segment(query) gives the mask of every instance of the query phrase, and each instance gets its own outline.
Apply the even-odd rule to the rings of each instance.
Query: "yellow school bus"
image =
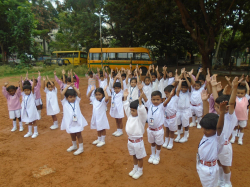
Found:
[[[138,67],[142,69],[143,73],[145,73],[150,65],[154,64],[154,61],[151,59],[149,51],[147,48],[139,47],[135,47],[137,48],[102,48],[103,60],[103,67],[109,67],[110,69],[114,69],[117,67],[119,70],[121,67],[125,68],[129,68],[131,63],[132,65],[132,69],[136,69],[135,68],[138,63]],[[101,68],[102,67],[101,60],[101,48],[91,48],[89,49],[88,58],[88,65],[90,68],[93,67],[97,67]]]
[[[78,65],[87,64],[87,52],[79,51],[55,51],[51,54],[53,54],[52,57],[67,59],[68,59],[70,63],[74,65]]]

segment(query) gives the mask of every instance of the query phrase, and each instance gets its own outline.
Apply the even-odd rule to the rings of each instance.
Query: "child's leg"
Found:
[[[129,177],[130,175],[132,177],[138,170],[138,158],[137,160],[136,155],[133,155],[133,162],[134,166],[132,171],[129,173]]]
[[[169,143],[167,147],[167,149],[172,149],[173,147],[174,133],[174,131],[170,131],[169,129],[169,137],[170,135]]]
[[[95,145],[98,144],[101,140],[101,131],[97,131],[97,133],[98,139],[92,142],[94,143],[91,144]]]
[[[33,123],[34,128],[34,132],[32,136],[32,138],[36,138],[38,135],[37,124],[35,120]]]
[[[83,151],[83,139],[81,133],[82,132],[77,132],[76,134],[78,141],[79,145],[79,149],[78,147],[77,151],[74,152],[74,155],[78,155],[82,153]]]
[[[151,156],[155,157],[153,156],[155,156],[156,144],[157,143],[152,143],[151,146]]]
[[[101,132],[101,141],[104,142],[105,142],[106,133],[106,129],[103,129]]]
[[[115,118],[117,129],[112,135],[114,135],[115,137],[116,133],[120,132],[117,130],[119,129],[119,125],[118,118]]]
[[[56,115],[52,115],[53,124],[50,128],[53,130],[58,128],[58,124],[57,117]]]
[[[122,135],[123,133],[123,127],[122,118],[118,118],[120,119],[116,118],[118,130],[117,128],[117,133],[114,135],[117,136],[117,137]]]
[[[102,129],[104,130],[99,131],[98,137],[98,141],[99,141],[96,146],[99,147],[103,146],[104,145],[105,145],[106,129]]]
[[[25,138],[28,137],[32,136],[32,123],[27,123],[28,125],[28,133],[24,135]]]
[[[167,147],[169,140],[169,128],[167,126],[166,128],[165,141],[164,145],[165,147],[165,143]]]
[[[21,119],[21,117],[18,118],[19,122],[19,131],[23,131],[23,125]]]
[[[16,118],[14,118],[13,121],[13,127],[11,131],[13,132],[16,131],[17,127],[16,122]]]
[[[238,125],[236,125],[232,133],[232,136],[230,142],[233,143],[235,142],[235,139],[237,134],[236,130],[238,130]]]
[[[181,133],[182,124],[180,124],[179,126],[178,124],[177,136],[175,140],[175,142],[179,142]]]
[[[197,127],[199,129],[201,129],[200,122],[202,118],[202,116],[198,117],[197,118],[197,122],[198,120]]]
[[[72,139],[72,143],[73,145],[68,148],[67,151],[70,152],[77,149],[76,135],[76,133],[70,133],[71,139]]]
[[[224,176],[224,180],[225,184],[230,185],[231,185],[231,180],[230,182],[231,174],[230,167],[228,166],[224,166],[222,165]]]
[[[190,127],[196,126],[196,122],[195,117],[197,116],[193,115],[192,118],[192,124],[191,122]]]
[[[238,144],[241,145],[243,144],[243,139],[244,131],[244,127],[239,126],[239,131],[240,131],[239,135]]]

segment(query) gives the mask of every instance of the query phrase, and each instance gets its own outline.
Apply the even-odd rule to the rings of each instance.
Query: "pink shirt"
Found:
[[[55,79],[59,85],[60,86],[60,90],[63,90],[64,89],[64,85],[63,81],[62,81],[59,79],[58,78],[55,74]]]
[[[40,88],[41,86],[41,77],[40,75],[37,79],[37,85],[38,86],[34,87],[34,92],[36,96],[36,100],[41,98]]]
[[[212,94],[211,93],[209,100],[209,113],[213,113],[217,114],[217,113],[214,107],[215,103],[214,99]]]
[[[74,84],[77,89],[79,89],[79,78],[75,73],[76,82]]]
[[[2,91],[3,95],[6,97],[8,105],[8,110],[11,111],[17,110],[21,109],[20,99],[21,95],[21,91],[20,88],[17,89],[15,94],[13,96],[9,94],[7,90],[6,91],[6,87],[3,86]]]
[[[248,120],[248,116],[247,111],[248,101],[246,97],[244,96],[240,102],[237,96],[236,100],[235,113],[237,117],[238,120]]]

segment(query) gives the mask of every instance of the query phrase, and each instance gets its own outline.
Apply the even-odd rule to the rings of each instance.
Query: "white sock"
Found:
[[[232,134],[232,138],[235,139],[236,133],[237,135],[236,130],[233,130]]]
[[[134,165],[134,169],[137,170],[138,170],[138,165]]]
[[[227,174],[224,173],[224,180],[225,184],[227,184],[231,185],[230,179],[231,177],[231,172]]]
[[[79,143],[79,149],[83,149],[83,143]]]
[[[170,137],[169,145],[173,145],[173,140],[175,139],[171,138]]]
[[[16,121],[13,121],[13,128],[16,128]]]
[[[196,124],[195,116],[192,116],[192,122]]]
[[[138,171],[141,172],[143,171],[143,166],[142,168],[138,167]]]
[[[224,181],[224,172],[222,167],[220,165],[219,168],[219,179],[220,181]]]
[[[183,133],[183,128],[181,126],[181,133]]]
[[[236,136],[238,133],[238,128],[236,131]]]
[[[169,141],[169,137],[165,137],[165,142],[167,145]]]
[[[242,140],[244,133],[240,133],[239,136],[240,140],[241,138]]]
[[[150,155],[155,156],[155,149],[156,147],[151,146],[151,150],[152,154]]]
[[[176,136],[180,136],[181,132],[181,130],[176,131],[178,132],[178,135]]]
[[[77,147],[77,142],[76,141],[72,141],[73,146],[76,147]]]
[[[31,133],[32,133],[32,126],[30,125],[28,125],[28,132]]]
[[[98,141],[101,141],[101,136],[99,137],[98,135]]]
[[[185,131],[184,134],[184,138],[187,138],[189,131]]]
[[[37,126],[34,126],[34,133],[38,133],[37,128]]]
[[[160,151],[162,150],[156,150],[156,156],[157,158],[160,157]]]
[[[103,136],[101,136],[101,141],[104,142],[105,142],[105,135]]]
[[[197,117],[198,123],[199,125],[201,120],[202,118],[202,117]]]
[[[58,127],[58,121],[54,121],[54,125],[57,125]]]
[[[41,110],[37,110],[39,114],[40,120],[41,118]]]
[[[24,126],[23,125],[21,121],[19,121],[19,126],[20,128]]]

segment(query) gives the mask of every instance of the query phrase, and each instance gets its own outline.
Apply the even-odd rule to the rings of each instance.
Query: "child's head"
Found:
[[[73,89],[68,89],[65,94],[65,96],[68,102],[70,103],[74,103],[76,99],[77,94],[75,90]]]
[[[222,95],[218,97],[217,98],[215,101],[214,108],[219,116],[220,114],[220,109],[219,111],[220,103],[224,102],[222,101],[227,101],[229,104],[230,96],[231,95]],[[228,109],[226,109],[226,114],[228,111]]]
[[[155,82],[157,77],[156,73],[151,73],[152,81],[153,82]]]
[[[25,94],[26,95],[30,95],[32,87],[30,86],[32,85],[25,85],[23,86],[23,90]]]
[[[198,81],[202,82],[201,83],[202,86],[205,82],[205,76],[202,74],[200,74],[198,78]]]
[[[66,80],[66,82],[67,84],[71,84],[71,77],[68,77]]]
[[[171,71],[168,72],[168,76],[169,78],[173,77],[173,72]]]
[[[199,90],[201,87],[201,82],[199,81],[195,81],[194,88],[195,90]]]
[[[23,86],[27,85],[31,86],[31,83],[27,80],[26,79],[23,83]]]
[[[126,74],[124,72],[121,76],[123,81],[124,80],[126,79]]]
[[[175,88],[173,85],[167,85],[169,86],[165,87],[164,91],[167,99],[168,97],[169,99],[171,91]]]
[[[138,116],[137,109],[139,104],[139,100],[136,100],[130,103],[130,112],[133,117],[134,117]]]
[[[187,92],[189,88],[187,82],[185,81],[183,81],[181,85],[181,89],[182,93],[186,93]]]
[[[64,75],[65,79],[66,82],[67,79],[67,75]],[[63,76],[62,74],[61,79],[63,82]]]
[[[136,87],[137,83],[137,79],[136,78],[132,78],[131,77],[130,82],[131,87]]]
[[[116,94],[118,94],[121,90],[121,83],[119,82],[115,82],[113,87]]]
[[[90,70],[88,74],[90,78],[93,78],[93,72],[91,71]]]
[[[247,88],[245,86],[239,85],[237,88],[237,97],[241,98],[245,96],[247,91]]]
[[[103,88],[96,88],[95,93],[94,91],[96,99],[99,101],[101,101],[105,95],[104,92]]]
[[[46,86],[50,92],[51,91],[54,89],[54,86],[51,85],[50,81],[48,81],[46,85]],[[52,80],[51,82],[54,84],[54,82]]]
[[[34,85],[36,88],[38,81],[36,78],[34,81]]]
[[[100,78],[103,82],[104,79],[104,77],[103,73],[100,73]]]
[[[144,81],[145,85],[149,85],[151,81],[150,82],[150,77],[145,77]]]
[[[206,114],[202,119],[201,118],[200,124],[203,129],[203,132],[206,137],[210,137],[216,134],[216,130],[219,117],[217,114],[211,113]]]
[[[77,81],[76,76],[73,76],[73,82],[75,83]]]
[[[112,72],[112,78],[115,78],[117,74],[114,72]]]
[[[152,91],[151,97],[151,101],[153,105],[157,106],[161,104],[162,102],[162,95],[160,91],[154,91],[153,93]]]
[[[7,87],[8,94],[9,93],[12,97],[16,92],[17,88],[15,86],[11,85]]]

